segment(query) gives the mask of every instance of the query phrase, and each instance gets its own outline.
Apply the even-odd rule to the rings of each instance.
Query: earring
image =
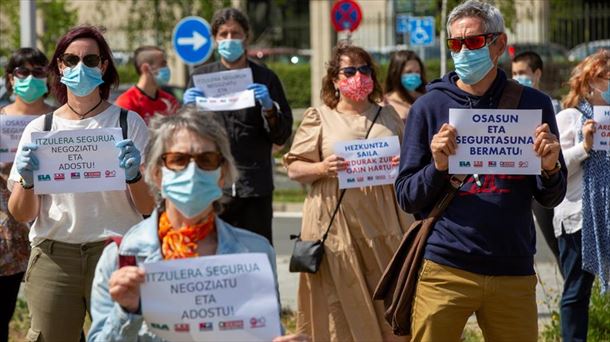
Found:
[[[339,98],[339,93],[338,89],[335,89],[335,93],[334,94],[335,98]]]

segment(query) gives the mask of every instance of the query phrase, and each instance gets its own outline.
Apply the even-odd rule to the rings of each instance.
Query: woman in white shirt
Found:
[[[570,81],[570,91],[563,101],[564,110],[556,116],[562,148],[568,170],[568,180],[567,191],[564,201],[555,208],[554,224],[555,234],[558,238],[561,265],[565,280],[561,303],[561,324],[563,341],[585,341],[587,336],[588,308],[594,277],[598,275],[603,289],[607,289],[610,276],[610,201],[608,197],[610,193],[610,153],[593,150],[593,136],[596,129],[596,123],[593,119],[593,106],[608,106],[610,102],[610,50],[602,50],[588,57],[574,68]]]

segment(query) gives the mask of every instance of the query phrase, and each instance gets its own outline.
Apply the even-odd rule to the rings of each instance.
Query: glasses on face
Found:
[[[69,53],[66,53],[60,56],[60,60],[68,67],[74,67],[80,62],[81,58],[77,55]],[[83,64],[89,67],[95,67],[99,65],[101,61],[101,56],[94,54],[90,54],[82,57]]]
[[[476,35],[463,38],[451,38],[447,39],[447,45],[449,49],[453,52],[460,52],[464,44],[469,50],[475,50],[483,48],[487,43],[488,39],[494,39],[502,33],[486,33],[484,34]]]
[[[46,78],[48,74],[47,69],[44,67],[36,67],[32,68],[22,67],[18,67],[13,70],[12,74],[16,77],[20,79],[22,79],[26,78],[31,75],[36,78]]]
[[[210,171],[216,170],[221,165],[224,159],[218,152],[207,151],[196,155],[178,152],[169,152],[165,153],[161,156],[164,166],[169,169],[175,171],[180,171],[186,168],[193,158],[198,167],[203,170]]]
[[[358,72],[359,72],[364,75],[371,75],[372,71],[371,67],[367,65],[361,65],[363,66],[354,67],[352,66],[339,69],[339,73],[340,73],[344,74],[347,78],[352,77]]]

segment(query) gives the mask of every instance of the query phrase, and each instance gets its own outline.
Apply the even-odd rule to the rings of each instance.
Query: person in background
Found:
[[[220,209],[223,183],[232,181],[237,176],[226,132],[212,117],[211,113],[200,112],[192,107],[186,107],[174,116],[155,116],[150,123],[150,140],[145,153],[145,178],[159,205],[150,217],[129,230],[118,246],[115,242],[106,247],[96,269],[92,290],[92,324],[87,341],[161,341],[161,339],[146,329],[142,314],[139,288],[145,277],[144,265],[151,262],[214,255],[245,253],[265,253],[269,259],[277,287],[277,278],[275,252],[267,240],[260,235],[229,225],[217,216]],[[136,264],[122,267],[118,265],[119,255],[135,255]],[[278,337],[275,341],[308,342],[309,337],[302,335]]]
[[[355,188],[346,190],[324,246],[324,253],[319,270],[316,274],[301,273],[298,294],[297,331],[312,336],[314,341],[401,341],[400,337],[394,336],[389,325],[385,323],[382,302],[372,300],[373,291],[406,230],[414,220],[398,207],[392,184]],[[325,105],[308,109],[296,133],[290,151],[283,157],[290,179],[312,186],[304,202],[301,239],[314,241],[320,239],[327,228],[341,195],[337,174],[347,168],[346,161],[335,154],[333,147],[336,142],[363,139],[370,127],[369,138],[396,136],[401,140],[404,124],[392,106],[379,107],[382,94],[371,56],[363,48],[347,45],[339,45],[334,50],[322,83],[321,97]],[[398,164],[398,155],[391,161]]]
[[[12,163],[0,163],[0,292],[3,298],[0,302],[0,342],[8,342],[9,324],[14,311],[21,282],[25,273],[30,253],[30,246],[28,238],[29,226],[25,223],[18,222],[10,213],[8,209],[8,202],[10,195],[7,186],[7,182]],[[40,50],[31,48],[21,48],[14,52],[8,61],[5,70],[5,82],[8,93],[15,93],[15,102],[0,109],[0,115],[40,115],[50,112],[54,109],[44,102],[45,97],[48,93],[48,73],[47,69],[48,59]]]
[[[171,71],[167,65],[167,61],[165,53],[161,48],[154,46],[141,46],[135,50],[133,58],[134,67],[139,77],[137,84],[131,87],[117,98],[115,104],[120,107],[136,112],[147,122],[156,113],[163,115],[171,115],[175,113],[179,106],[178,102],[172,95],[160,88],[168,83],[171,77]]]
[[[610,275],[610,154],[605,151],[593,150],[593,135],[596,130],[596,123],[593,119],[593,106],[610,106],[610,50],[600,50],[585,59],[574,68],[569,82],[570,90],[563,101],[564,110],[557,114],[557,122],[560,132],[562,150],[565,157],[569,177],[566,197],[555,209],[554,224],[555,234],[558,238],[560,255],[560,265],[563,271],[565,281],[560,306],[561,332],[563,341],[586,341],[588,326],[588,312],[592,286],[596,273],[599,277],[602,291],[608,291]]]
[[[231,151],[241,176],[233,183],[225,183],[225,211],[220,215],[224,220],[232,225],[245,228],[264,236],[272,243],[272,227],[273,173],[274,161],[271,153],[273,144],[283,145],[291,135],[293,119],[281,82],[273,71],[247,59],[247,43],[250,36],[250,27],[247,17],[237,9],[225,8],[216,12],[212,19],[211,28],[220,56],[220,61],[201,66],[195,69],[190,79],[189,84],[184,96],[184,104],[195,104],[196,96],[204,96],[203,92],[194,86],[193,77],[200,74],[247,68],[251,69],[254,83],[247,88],[254,91],[256,103],[254,107],[239,110],[215,112],[215,117],[227,131],[231,145]]]
[[[150,194],[140,172],[141,157],[139,151],[143,149],[148,139],[148,133],[144,121],[134,112],[128,112],[126,118],[128,139],[117,142],[117,162],[124,171],[126,183],[126,190],[76,193],[61,193],[37,195],[34,188],[34,171],[38,170],[41,162],[36,153],[38,146],[31,140],[32,132],[45,132],[45,115],[30,122],[23,133],[9,178],[8,189],[12,192],[8,204],[11,213],[18,222],[34,222],[29,233],[32,250],[24,280],[25,284],[24,290],[31,318],[27,341],[80,341],[86,313],[90,308],[90,296],[95,266],[103,250],[107,238],[115,234],[122,234],[130,227],[142,220],[142,215],[150,214],[154,207],[154,200]],[[48,68],[52,92],[60,107],[53,112],[50,131],[108,128],[118,127],[121,109],[107,101],[111,87],[119,83],[118,75],[112,59],[112,53],[100,30],[91,26],[79,26],[71,29],[59,39]]]
[[[415,52],[407,50],[392,52],[385,84],[385,92],[384,103],[393,106],[404,122],[406,122],[410,107],[417,98],[426,92],[425,86],[427,84],[424,65]]]
[[[514,80],[525,86],[531,87],[540,91],[540,84],[543,71],[543,62],[539,55],[532,51],[526,51],[516,55],[512,62],[512,76]],[[554,233],[553,222],[553,208],[545,208],[534,200],[532,204],[532,209],[538,225],[549,248],[553,254],[558,265],[559,265],[559,250],[557,240]],[[551,98],[555,112],[558,113],[560,109],[558,101]],[[563,272],[560,266],[560,273]]]

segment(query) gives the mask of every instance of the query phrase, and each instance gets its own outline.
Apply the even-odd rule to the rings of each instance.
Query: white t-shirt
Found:
[[[100,241],[118,233],[122,235],[131,227],[143,219],[136,209],[127,188],[123,191],[114,191],[79,193],[71,193],[40,195],[40,211],[30,230],[29,239],[34,247],[45,239],[77,244]],[[54,115],[51,131],[64,130],[91,129],[119,127],[120,107],[113,105],[103,112],[95,116],[81,120],[69,120]],[[132,140],[139,151],[143,153],[148,140],[148,132],[145,122],[136,112],[129,111],[127,116],[128,138]],[[44,131],[44,115],[29,123],[24,131],[19,144],[18,152],[24,144],[31,142],[31,133]],[[20,176],[13,164],[8,181],[8,188],[11,192],[14,185],[19,183]],[[119,152],[117,147],[117,164]]]

